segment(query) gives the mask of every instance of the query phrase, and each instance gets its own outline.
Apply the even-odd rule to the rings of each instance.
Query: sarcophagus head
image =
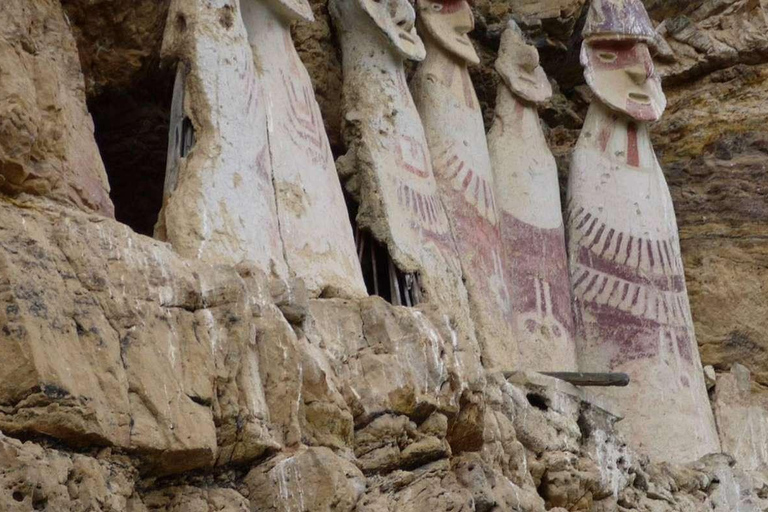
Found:
[[[474,29],[475,22],[471,7],[467,0],[417,0],[417,8],[419,15],[420,27],[423,31],[423,35],[432,39],[438,45],[454,57],[472,64],[479,64],[480,60],[468,34]]]
[[[641,0],[593,0],[584,29],[584,42],[581,53],[581,62],[585,69],[585,77],[592,90],[604,104],[639,121],[650,122],[658,120],[666,107],[666,98],[662,90],[660,78],[654,66],[649,47],[656,38],[656,33]]]
[[[332,16],[339,21],[345,29],[352,30],[353,25],[359,30],[372,23],[375,29],[379,30],[385,37],[399,56],[407,60],[422,61],[426,55],[424,45],[415,28],[415,12],[409,0],[334,0],[330,5]]]
[[[496,69],[511,92],[526,101],[536,104],[544,103],[550,99],[553,91],[550,83],[540,63],[538,50],[526,42],[524,34],[513,20],[510,20],[502,37],[498,57],[495,64]]]

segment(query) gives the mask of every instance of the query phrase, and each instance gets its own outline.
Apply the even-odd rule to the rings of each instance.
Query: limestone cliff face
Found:
[[[93,124],[85,104],[83,76],[78,63],[77,50],[70,26],[57,1],[30,2],[10,0],[0,5],[0,14],[5,22],[0,28],[0,155],[0,192],[11,196],[25,193],[47,197],[108,216],[114,215],[106,175],[93,135]]]
[[[119,218],[142,230],[155,203],[147,199],[157,178],[152,155],[164,155],[168,71],[157,71],[168,1],[10,0],[0,5],[0,511],[354,511],[358,512],[449,511],[759,511],[767,508],[765,389],[768,384],[768,202],[766,193],[768,36],[764,3],[750,0],[645,1],[661,33],[657,56],[671,104],[652,135],[675,200],[696,328],[711,397],[726,456],[715,454],[688,465],[660,464],[630,450],[615,429],[618,419],[611,407],[583,391],[537,374],[489,375],[457,342],[455,326],[434,308],[396,308],[379,299],[310,299],[300,281],[271,278],[248,266],[219,266],[183,260],[167,246],[109,218],[110,202],[93,199],[78,179],[88,175],[104,191],[108,190],[86,105],[97,120],[96,137],[114,188],[112,197],[129,206]],[[539,48],[557,93],[541,114],[563,178],[588,105],[576,51],[585,0],[477,0],[474,39],[484,62],[471,72],[490,127],[498,80],[491,66],[506,19],[514,14]],[[313,2],[317,22],[294,27],[295,41],[313,80],[333,150],[342,155],[340,58],[324,0]]]

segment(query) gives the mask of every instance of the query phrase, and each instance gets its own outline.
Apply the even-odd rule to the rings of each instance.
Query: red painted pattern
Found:
[[[395,158],[398,166],[409,173],[422,178],[427,178],[430,176],[428,154],[422,142],[413,137],[406,135],[402,135],[395,147]]]
[[[634,167],[640,167],[640,155],[637,144],[637,126],[634,122],[627,125],[627,165]]]
[[[502,235],[505,253],[505,271],[507,284],[512,291],[512,309],[515,316],[537,311],[542,298],[537,297],[537,282],[549,284],[551,300],[551,311],[538,311],[542,316],[552,314],[566,330],[568,339],[573,339],[573,318],[571,304],[570,284],[563,227],[551,229],[539,228],[519,220],[506,212],[502,212]]]
[[[642,46],[633,41],[604,41],[590,43],[590,47],[597,53],[609,53],[615,55],[615,60],[608,62],[599,58],[592,59],[592,64],[596,70],[606,70],[608,71],[621,70],[632,67],[639,62],[644,68],[646,72],[646,76],[650,78],[655,71],[653,62],[649,52]]]
[[[681,260],[673,240],[654,240],[636,237],[612,227],[607,219],[602,219],[580,207],[574,210],[570,203],[568,219],[570,235],[578,239],[575,265],[572,269],[573,290],[577,312],[576,327],[581,337],[600,347],[612,348],[611,370],[631,361],[659,357],[663,338],[668,345],[667,349],[689,364],[693,364],[693,334]],[[594,320],[588,325],[584,319],[587,311]]]
[[[326,141],[325,129],[319,111],[315,103],[313,89],[305,85],[296,85],[304,83],[299,77],[286,75],[281,69],[281,75],[283,87],[287,94],[289,106],[288,115],[283,121],[282,126],[294,144],[305,149],[314,164],[319,165],[329,165],[332,158],[329,147]]]

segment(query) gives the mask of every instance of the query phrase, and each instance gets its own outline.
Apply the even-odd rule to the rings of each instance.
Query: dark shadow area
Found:
[[[549,404],[547,398],[541,395],[534,393],[528,393],[526,396],[528,401],[530,405],[540,410],[545,411],[549,410]]]
[[[418,274],[402,272],[396,265],[389,252],[388,248],[373,237],[371,233],[358,227],[356,220],[358,209],[358,204],[345,193],[345,197],[353,229],[357,253],[361,266],[364,280],[369,295],[379,296],[393,305],[411,307],[418,305],[422,300],[422,294]]]
[[[130,87],[118,89],[106,89],[88,100],[88,106],[95,124],[95,136],[108,176],[117,220],[126,224],[139,233],[151,236],[161,208],[168,147],[168,136],[173,89],[174,71],[156,68]]]

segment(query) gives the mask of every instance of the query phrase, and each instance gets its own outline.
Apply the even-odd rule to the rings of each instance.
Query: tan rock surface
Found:
[[[257,457],[289,437],[298,424],[298,412],[282,406],[287,396],[295,404],[300,386],[284,387],[299,366],[296,335],[271,300],[263,277],[242,269],[242,278],[234,269],[206,270],[183,262],[164,245],[136,235],[120,224],[31,202],[21,209],[3,202],[4,244],[14,252],[3,252],[3,356],[18,363],[4,367],[0,424],[5,432],[49,435],[75,445],[114,445],[146,456],[149,470],[163,472],[229,462]],[[268,405],[281,404],[273,416],[281,427],[270,433]],[[271,343],[258,343],[265,336]]]
[[[735,364],[729,373],[720,375],[717,380],[715,391],[714,409],[723,451],[731,455],[735,458],[741,469],[748,471],[761,471],[768,472],[768,403],[762,395],[753,391],[753,383],[749,372],[743,365]]]
[[[133,506],[137,509],[128,512],[150,512],[154,511],[173,512],[249,512],[249,501],[235,490],[226,488],[200,488],[192,486],[180,486],[167,488],[150,493],[144,497],[141,504],[137,503]]]
[[[26,2],[22,0],[9,0],[0,5],[0,17],[4,20],[0,27],[0,167],[0,192],[12,195],[23,193],[47,197],[110,217],[115,214],[110,199],[106,173],[93,136],[93,123],[86,107],[85,86],[70,25],[57,1]]]
[[[299,510],[351,512],[355,510],[356,505],[366,485],[362,473],[352,463],[339,457],[327,448],[312,448],[293,454],[280,456],[254,469],[244,479],[250,494],[251,510],[259,512],[288,512]]]
[[[10,512],[23,512],[35,510],[84,512],[96,510],[117,512],[127,510],[135,487],[136,472],[127,458],[94,457],[69,453],[43,447],[29,442],[25,443],[0,435],[0,509]]]

